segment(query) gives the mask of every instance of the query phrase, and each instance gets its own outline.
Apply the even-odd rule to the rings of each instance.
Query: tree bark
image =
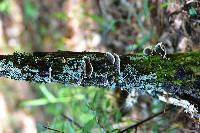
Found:
[[[118,56],[117,54],[93,52],[80,52],[60,51],[55,52],[45,52],[23,53],[15,53],[12,55],[0,55],[0,76],[18,80],[24,80],[32,82],[45,83],[55,82],[67,85],[96,86],[113,90],[117,88],[124,89],[131,93],[135,91],[141,95],[149,95],[165,102],[179,106],[181,106],[195,118],[200,118],[200,51],[188,53],[181,53],[169,55],[164,59],[158,55],[146,56],[142,54],[132,55],[124,55]]]

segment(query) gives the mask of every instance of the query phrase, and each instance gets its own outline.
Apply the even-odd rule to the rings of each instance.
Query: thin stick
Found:
[[[59,133],[65,133],[62,131],[60,131],[56,129],[51,128],[45,125],[42,125],[43,127],[49,130]]]
[[[66,119],[71,123],[72,123],[78,127],[78,128],[82,128],[82,126],[77,122],[73,120],[64,114],[61,115]]]
[[[121,133],[125,133],[123,132],[130,130],[128,129],[136,128],[140,125],[156,117],[169,111],[173,109],[175,107],[171,107],[169,108],[165,110],[165,109],[162,111],[158,113],[153,115],[154,116],[148,117],[148,118],[143,120],[139,122],[134,125],[132,125],[126,128],[119,132]]]

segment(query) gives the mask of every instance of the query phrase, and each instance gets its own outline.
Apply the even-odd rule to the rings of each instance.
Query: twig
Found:
[[[50,128],[49,126],[43,125],[42,124],[43,127],[49,130],[59,133],[65,133],[62,131],[60,131],[56,129]]]
[[[66,119],[71,123],[72,123],[77,126],[77,127],[82,129],[82,126],[77,122],[73,120],[64,114],[61,115]]]
[[[139,127],[135,127],[135,133],[137,133],[137,128]]]
[[[121,131],[120,132],[120,133],[124,133],[124,132],[129,130],[130,129],[135,128],[136,130],[138,126],[156,117],[169,111],[173,109],[174,107],[174,106],[167,109],[164,109],[164,110],[158,113],[153,115],[154,116],[148,117],[148,118],[143,120],[139,122],[134,125],[132,125],[126,128]]]

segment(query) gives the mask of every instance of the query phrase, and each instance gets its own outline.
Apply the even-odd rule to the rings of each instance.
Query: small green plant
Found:
[[[49,86],[41,84],[41,85],[37,86],[40,90],[39,94],[40,98],[22,102],[21,105],[25,107],[32,107],[36,108],[38,106],[44,106],[45,111],[45,115],[49,116],[53,120],[49,122],[48,127],[54,129],[64,132],[69,133],[78,132],[91,132],[95,131],[102,132],[112,132],[112,123],[119,122],[121,118],[121,114],[118,108],[113,104],[111,99],[109,98],[106,90],[94,87],[89,87],[85,88],[81,87],[65,87],[61,85],[53,85]],[[43,126],[48,122],[37,122],[37,128],[38,132],[42,133],[47,131],[48,129]],[[66,113],[74,121],[70,121],[61,115]],[[78,122],[78,127],[77,125]]]
[[[189,14],[190,16],[194,16],[197,15],[197,12],[195,8],[193,7],[192,6],[189,10]]]

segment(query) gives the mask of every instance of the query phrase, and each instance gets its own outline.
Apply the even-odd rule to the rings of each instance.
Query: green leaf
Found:
[[[85,16],[87,16],[91,18],[92,20],[96,22],[100,25],[102,25],[105,21],[106,20],[102,17],[94,14],[89,13],[85,13]]]
[[[139,49],[139,45],[137,44],[134,44],[127,46],[127,48],[128,51],[133,51],[137,49],[138,47]]]
[[[136,19],[139,26],[142,31],[145,29],[144,26],[142,19],[142,17],[145,15],[142,13],[140,13],[136,15]]]
[[[148,16],[149,11],[148,4],[148,0],[144,0],[143,3],[144,1],[143,5],[144,11],[145,16]]]
[[[84,127],[83,131],[86,132],[90,132],[93,127],[96,123],[96,119],[94,118],[90,120],[84,125]]]
[[[43,124],[39,122],[37,122],[36,125],[37,132],[39,133],[47,130],[44,126],[43,128]]]
[[[189,10],[189,14],[190,16],[194,16],[197,15],[197,12],[195,8],[193,7],[192,6]]]
[[[115,26],[116,22],[115,20],[109,20],[105,21],[103,25],[106,31],[110,31],[115,32],[116,30]]]
[[[25,101],[20,104],[22,106],[36,106],[45,105],[49,103],[47,99],[45,98],[40,98],[42,99],[29,100]]]
[[[115,113],[115,117],[114,115],[115,119],[116,120],[114,121],[119,122],[122,116],[121,112],[117,110]]]
[[[165,2],[161,3],[161,8],[167,8],[170,3],[168,2]]]
[[[54,18],[61,20],[66,20],[67,18],[67,14],[66,16],[65,12],[55,12],[51,14]]]
[[[74,129],[73,128],[69,122],[67,122],[65,126],[66,126],[67,133],[75,133]]]
[[[159,123],[155,122],[151,124],[154,124],[152,125],[152,129],[153,133],[158,133],[158,130],[160,127]]]
[[[157,112],[161,111],[164,105],[162,102],[156,99],[154,99],[152,103],[152,109],[153,113],[157,113]]]
[[[55,102],[56,100],[55,96],[53,94],[52,95],[50,91],[48,91],[48,90],[44,84],[41,84],[39,87],[41,91],[50,102]]]
[[[36,3],[32,0],[23,0],[24,7],[23,5],[24,9],[24,12],[27,17],[32,18],[36,18],[37,17],[39,13],[38,8],[36,5]]]
[[[120,131],[120,129],[114,129],[113,128],[112,133],[119,133]]]

